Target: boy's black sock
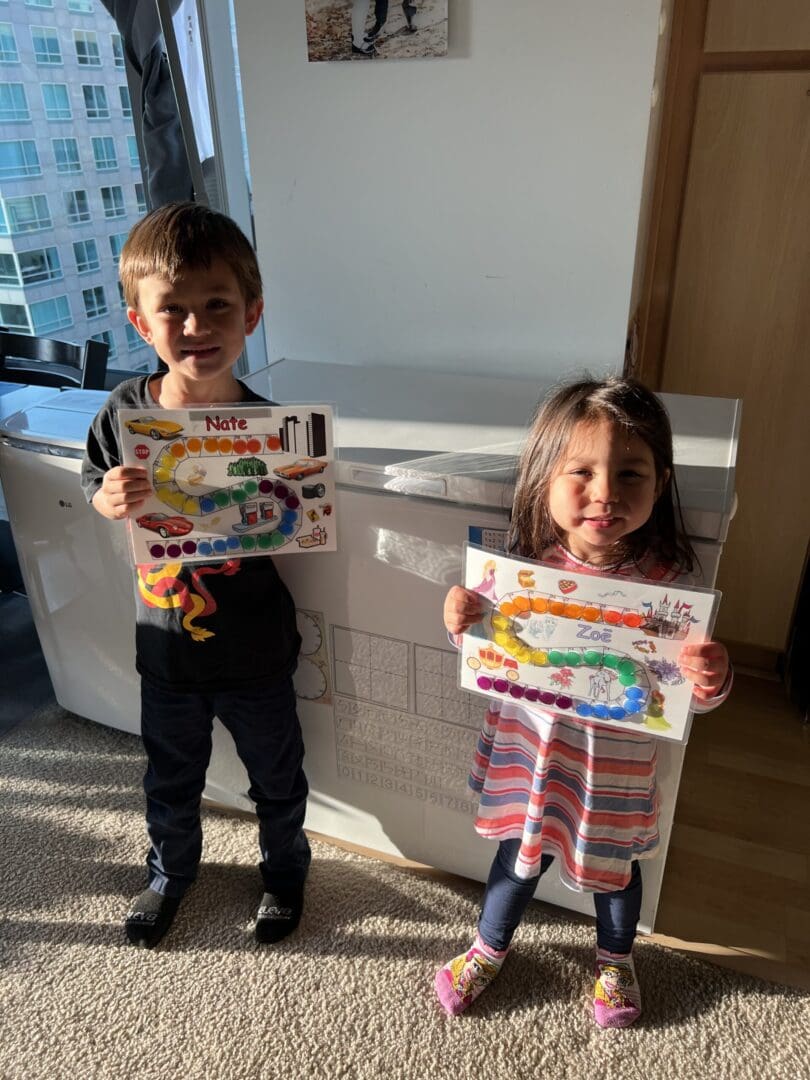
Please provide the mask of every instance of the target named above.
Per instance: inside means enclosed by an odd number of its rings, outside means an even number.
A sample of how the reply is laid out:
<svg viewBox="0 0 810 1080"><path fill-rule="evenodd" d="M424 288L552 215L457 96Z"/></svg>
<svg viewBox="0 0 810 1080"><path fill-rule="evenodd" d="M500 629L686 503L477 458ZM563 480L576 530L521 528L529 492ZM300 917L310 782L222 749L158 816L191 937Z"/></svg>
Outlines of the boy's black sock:
<svg viewBox="0 0 810 1080"><path fill-rule="evenodd" d="M304 893L302 885L296 889L264 893L258 911L255 926L255 936L258 941L264 943L276 943L294 931L299 924L303 909Z"/></svg>
<svg viewBox="0 0 810 1080"><path fill-rule="evenodd" d="M181 902L181 898L164 896L148 888L134 899L126 916L125 925L126 936L131 944L151 948L158 943L170 927Z"/></svg>

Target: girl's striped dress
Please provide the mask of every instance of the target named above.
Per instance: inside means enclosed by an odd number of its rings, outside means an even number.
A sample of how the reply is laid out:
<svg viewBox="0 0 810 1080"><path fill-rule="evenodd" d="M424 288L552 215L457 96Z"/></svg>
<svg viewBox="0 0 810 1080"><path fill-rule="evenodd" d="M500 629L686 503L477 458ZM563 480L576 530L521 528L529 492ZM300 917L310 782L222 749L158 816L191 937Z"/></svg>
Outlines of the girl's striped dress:
<svg viewBox="0 0 810 1080"><path fill-rule="evenodd" d="M613 892L624 888L629 882L632 861L652 856L658 845L658 801L656 785L656 740L646 735L569 719L512 701L491 701L480 737L470 777L470 787L481 797L475 827L486 838L522 840L514 872L526 879L539 875L541 853L555 855L563 883L577 891ZM576 558L559 545L544 552L543 563L578 573L599 572ZM617 574L687 584L687 578L664 567L631 565L618 569Z"/></svg>

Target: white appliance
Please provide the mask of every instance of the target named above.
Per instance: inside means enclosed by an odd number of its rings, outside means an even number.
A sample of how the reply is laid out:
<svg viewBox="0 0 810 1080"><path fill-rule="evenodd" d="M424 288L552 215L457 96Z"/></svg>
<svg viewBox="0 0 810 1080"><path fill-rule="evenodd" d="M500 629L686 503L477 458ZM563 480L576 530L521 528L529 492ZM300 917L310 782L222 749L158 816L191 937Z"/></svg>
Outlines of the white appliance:
<svg viewBox="0 0 810 1080"><path fill-rule="evenodd" d="M466 775L485 707L484 699L457 689L458 660L442 627L443 594L460 579L462 551L469 529L504 530L510 503L514 456L544 385L527 381L283 361L251 383L280 401L333 403L336 409L338 552L304 559L281 555L275 562L295 598L304 645L296 678L311 792L306 825L316 832L483 880L495 849L475 835ZM105 724L138 730L138 694L132 654L134 616L132 578L124 527L104 521L86 506L77 481L86 428L104 395L68 390L52 401L13 416L0 425L0 464L23 570L57 698L65 707ZM705 584L712 584L733 509L739 402L665 395L676 436L676 471L690 534L701 558ZM683 747L662 742L659 754L662 850L646 866L642 928L652 929L683 759ZM227 731L217 723L205 795L228 806L250 809L247 778ZM541 883L539 898L591 914L591 898L563 888L552 871Z"/></svg>
<svg viewBox="0 0 810 1080"><path fill-rule="evenodd" d="M108 395L102 391L50 389L45 396L34 396L16 412L0 417L0 477L26 591L57 701L66 709L109 726L135 732L140 730L139 682L134 667L134 607L133 578L125 525L106 521L88 506L80 486L81 459L89 424Z"/></svg>
<svg viewBox="0 0 810 1080"><path fill-rule="evenodd" d="M19 411L44 400L58 395L59 391L53 387L39 386L0 381L0 423L10 416Z"/></svg>

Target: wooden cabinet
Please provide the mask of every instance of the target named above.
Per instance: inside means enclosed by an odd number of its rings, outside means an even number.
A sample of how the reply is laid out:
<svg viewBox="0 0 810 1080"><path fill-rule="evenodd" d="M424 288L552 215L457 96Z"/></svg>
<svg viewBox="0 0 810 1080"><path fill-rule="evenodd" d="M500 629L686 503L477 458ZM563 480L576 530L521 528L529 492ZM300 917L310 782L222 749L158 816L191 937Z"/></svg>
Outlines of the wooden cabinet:
<svg viewBox="0 0 810 1080"><path fill-rule="evenodd" d="M710 0L706 24L705 49L710 52L748 51L810 50L810 3L806 0Z"/></svg>
<svg viewBox="0 0 810 1080"><path fill-rule="evenodd" d="M720 567L718 586L725 592L717 631L719 637L779 651L784 650L810 532L810 72L750 72L705 74L701 77L682 212L660 386L663 391L743 398L742 426L737 473L738 509Z"/></svg>

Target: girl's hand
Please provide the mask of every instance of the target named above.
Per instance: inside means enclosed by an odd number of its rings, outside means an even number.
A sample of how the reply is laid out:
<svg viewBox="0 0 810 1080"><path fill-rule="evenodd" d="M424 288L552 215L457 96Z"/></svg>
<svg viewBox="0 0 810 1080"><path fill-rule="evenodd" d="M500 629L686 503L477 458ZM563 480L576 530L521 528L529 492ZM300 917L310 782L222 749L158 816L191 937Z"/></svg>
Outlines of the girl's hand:
<svg viewBox="0 0 810 1080"><path fill-rule="evenodd" d="M729 670L729 659L726 647L717 642L706 642L701 644L685 645L681 650L678 660L682 673L694 683L693 695L702 702L715 697L723 687Z"/></svg>
<svg viewBox="0 0 810 1080"><path fill-rule="evenodd" d="M144 502L151 492L146 468L138 466L117 466L107 471L104 476L101 488L97 491L92 500L93 507L104 516L112 520L119 520L127 517Z"/></svg>
<svg viewBox="0 0 810 1080"><path fill-rule="evenodd" d="M481 599L477 593L455 585L449 591L445 599L443 613L445 627L452 634L456 635L464 633L473 624L480 621L483 615Z"/></svg>

